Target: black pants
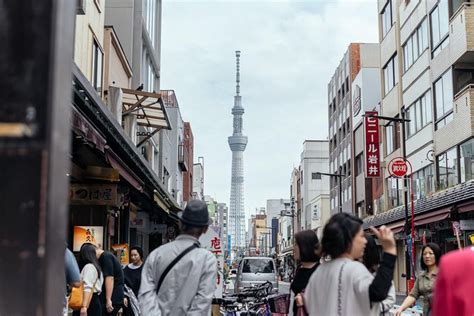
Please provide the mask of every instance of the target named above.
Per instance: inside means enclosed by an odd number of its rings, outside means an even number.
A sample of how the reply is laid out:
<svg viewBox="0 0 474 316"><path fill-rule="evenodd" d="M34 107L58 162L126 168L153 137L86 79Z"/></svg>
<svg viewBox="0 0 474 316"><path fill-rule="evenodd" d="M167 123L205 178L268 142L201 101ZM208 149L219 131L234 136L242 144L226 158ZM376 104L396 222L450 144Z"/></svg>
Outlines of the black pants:
<svg viewBox="0 0 474 316"><path fill-rule="evenodd" d="M94 293L91 299L87 313L88 316L102 316L102 305L98 295L95 293ZM74 311L73 314L73 316L78 316L80 315L80 311Z"/></svg>

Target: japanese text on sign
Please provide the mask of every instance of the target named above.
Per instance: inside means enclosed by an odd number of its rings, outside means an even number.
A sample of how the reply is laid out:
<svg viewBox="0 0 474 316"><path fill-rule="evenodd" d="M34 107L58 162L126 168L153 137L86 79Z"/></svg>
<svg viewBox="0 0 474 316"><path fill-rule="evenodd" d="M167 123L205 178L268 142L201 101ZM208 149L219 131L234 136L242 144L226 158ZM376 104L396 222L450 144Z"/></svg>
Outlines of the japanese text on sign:
<svg viewBox="0 0 474 316"><path fill-rule="evenodd" d="M378 119L374 117L371 117L371 115L377 115L377 112L366 112L365 115L364 125L365 127L365 152L366 168L365 170L367 178L371 178L380 177L380 168L379 133L379 126Z"/></svg>

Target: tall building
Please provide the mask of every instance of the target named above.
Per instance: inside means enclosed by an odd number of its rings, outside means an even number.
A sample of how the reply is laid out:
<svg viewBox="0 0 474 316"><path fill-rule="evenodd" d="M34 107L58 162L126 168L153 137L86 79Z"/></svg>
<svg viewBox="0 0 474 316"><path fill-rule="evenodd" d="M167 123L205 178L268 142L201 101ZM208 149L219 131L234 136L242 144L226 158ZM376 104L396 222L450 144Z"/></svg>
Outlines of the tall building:
<svg viewBox="0 0 474 316"><path fill-rule="evenodd" d="M280 231L278 223L282 213L286 215L286 214L290 213L290 199L270 199L266 201L266 207L267 221L266 225L268 232L271 232L272 248L276 247L279 231ZM276 222L274 221L276 218Z"/></svg>
<svg viewBox="0 0 474 316"><path fill-rule="evenodd" d="M219 226L221 230L221 238L222 248L224 249L225 257L229 255L228 251L229 247L228 242L228 208L226 204L224 203L218 203L217 206L217 211L216 222L217 226Z"/></svg>
<svg viewBox="0 0 474 316"><path fill-rule="evenodd" d="M414 201L415 253L418 260L424 239L438 243L445 252L459 247L453 236L452 225L457 221L463 228L460 233L460 246L468 245L472 227L467 226L474 213L473 193L474 183L474 128L473 121L474 105L474 8L469 1L412 1L378 0L381 71L382 84L381 88L382 100L380 113L391 120L380 121L383 134L384 161L382 171L385 210L365 218L365 227L387 225L396 233L398 256L395 272L395 288L402 292L406 290L406 279L400 275L413 275L413 271L406 271L405 240L410 240L411 229L404 229L406 221L405 212L411 217L411 194L403 194L412 192ZM405 156L411 165L407 172L412 182L390 176L389 167L391 159ZM392 119L410 119L403 124Z"/></svg>
<svg viewBox="0 0 474 316"><path fill-rule="evenodd" d="M379 51L378 44L351 43L330 81L328 85L329 151L330 164L329 173L342 175L342 180L340 183L337 176L330 176L330 199L331 215L341 210L344 212L352 213L355 206L353 198L354 184L353 169L354 171L353 150L353 132L352 120L353 112L352 105L353 103L352 98L353 94L352 87L353 82L360 69L366 67L379 67ZM364 197L366 188L361 188L364 192ZM370 186L366 190L371 191ZM338 204L341 203L342 207Z"/></svg>
<svg viewBox="0 0 474 316"><path fill-rule="evenodd" d="M244 179L243 156L248 140L247 136L243 136L243 119L244 109L241 104L240 87L240 51L236 51L236 95L234 98L234 107L232 108L233 122L233 135L228 138L228 142L232 153L232 164L231 187L229 215L229 233L234 247L241 248L245 248L245 222L244 199Z"/></svg>

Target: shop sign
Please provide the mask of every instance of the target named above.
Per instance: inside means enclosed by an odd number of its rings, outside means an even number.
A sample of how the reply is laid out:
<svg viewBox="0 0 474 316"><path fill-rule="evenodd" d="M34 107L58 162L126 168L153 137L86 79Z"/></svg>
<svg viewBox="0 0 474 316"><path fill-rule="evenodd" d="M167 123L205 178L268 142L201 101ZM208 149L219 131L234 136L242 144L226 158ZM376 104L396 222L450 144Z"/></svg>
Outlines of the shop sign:
<svg viewBox="0 0 474 316"><path fill-rule="evenodd" d="M118 196L117 191L117 184L97 184L93 185L83 184L71 184L69 197L71 205L102 205L119 206Z"/></svg>
<svg viewBox="0 0 474 316"><path fill-rule="evenodd" d="M471 220L460 220L460 229L464 231L474 230L474 220L470 219Z"/></svg>
<svg viewBox="0 0 474 316"><path fill-rule="evenodd" d="M398 157L393 159L389 162L388 168L390 176L398 177L402 177L406 175L408 171L408 165L406 161L402 158Z"/></svg>
<svg viewBox="0 0 474 316"><path fill-rule="evenodd" d="M379 138L379 126L378 119L370 116L379 114L375 111L370 112L366 112L364 121L365 129L365 152L366 168L365 170L366 174L366 178L373 178L380 177L381 173L380 168L380 161Z"/></svg>
<svg viewBox="0 0 474 316"><path fill-rule="evenodd" d="M201 236L199 240L202 246L212 252L216 256L217 262L217 273L216 282L217 286L216 290L214 294L214 298L218 299L222 299L223 295L223 287L224 275L223 271L224 263L224 255L222 247L221 239L220 234L220 227L216 226L210 226L206 233Z"/></svg>
<svg viewBox="0 0 474 316"><path fill-rule="evenodd" d="M126 243L122 244L115 244L111 246L111 247L116 254L117 258L118 258L122 266L125 266L129 264L129 248L128 244L124 244Z"/></svg>
<svg viewBox="0 0 474 316"><path fill-rule="evenodd" d="M103 248L103 244L104 228L101 226L74 226L73 241L73 251L80 251L81 246L85 243L90 243L95 245L100 248Z"/></svg>

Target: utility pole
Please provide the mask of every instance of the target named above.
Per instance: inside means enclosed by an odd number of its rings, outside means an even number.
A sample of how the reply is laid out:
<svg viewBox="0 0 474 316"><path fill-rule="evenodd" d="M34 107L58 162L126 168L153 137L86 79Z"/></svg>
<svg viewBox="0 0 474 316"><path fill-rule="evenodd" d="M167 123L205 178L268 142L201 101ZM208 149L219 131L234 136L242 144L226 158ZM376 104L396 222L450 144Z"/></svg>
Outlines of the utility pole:
<svg viewBox="0 0 474 316"><path fill-rule="evenodd" d="M38 316L61 315L65 292L65 274L64 265L68 204L68 179L70 150L70 111L71 105L72 59L75 1L45 0L27 0L23 1L1 1L0 38L3 44L0 50L0 90L3 94L0 109L0 171L2 182L0 186L0 198L2 205L0 216L0 252L2 256L0 263L0 315L34 315Z"/></svg>
<svg viewBox="0 0 474 316"><path fill-rule="evenodd" d="M404 229L406 238L405 239L405 260L407 287L407 292L410 291L409 287L413 285L409 285L409 280L411 283L412 275L410 259L410 251L411 251L408 247L407 240L409 236L413 233L410 226L410 221L408 213L408 177L406 174L403 176L404 186L404 200L405 222L405 229ZM401 133L402 160L406 161L406 127L405 123L412 121L406 118L405 108L401 107L401 118L381 116L379 115L370 115L370 117L385 120L402 124ZM414 240L412 240L412 247L414 247Z"/></svg>

